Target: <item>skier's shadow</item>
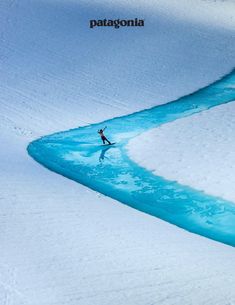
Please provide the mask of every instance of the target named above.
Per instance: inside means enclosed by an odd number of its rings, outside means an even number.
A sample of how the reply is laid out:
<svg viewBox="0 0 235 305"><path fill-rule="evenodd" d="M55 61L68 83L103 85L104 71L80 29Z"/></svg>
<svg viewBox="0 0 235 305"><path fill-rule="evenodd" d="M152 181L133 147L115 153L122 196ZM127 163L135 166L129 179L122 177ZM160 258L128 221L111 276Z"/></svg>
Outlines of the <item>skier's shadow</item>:
<svg viewBox="0 0 235 305"><path fill-rule="evenodd" d="M111 159L106 156L105 155L108 150L111 149L111 146L107 146L109 147L102 149L99 157L99 162L102 162L100 163L104 162L105 159L109 160Z"/></svg>

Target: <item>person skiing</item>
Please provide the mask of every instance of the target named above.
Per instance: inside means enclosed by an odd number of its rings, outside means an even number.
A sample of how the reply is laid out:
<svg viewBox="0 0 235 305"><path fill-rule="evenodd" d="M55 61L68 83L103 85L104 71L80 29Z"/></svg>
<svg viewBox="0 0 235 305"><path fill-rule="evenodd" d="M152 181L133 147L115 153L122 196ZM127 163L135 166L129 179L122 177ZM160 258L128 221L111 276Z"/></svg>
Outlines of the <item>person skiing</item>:
<svg viewBox="0 0 235 305"><path fill-rule="evenodd" d="M111 142L105 137L104 132L104 131L107 127L106 126L102 129L98 130L98 132L103 142L104 145L106 140L108 144L111 145Z"/></svg>

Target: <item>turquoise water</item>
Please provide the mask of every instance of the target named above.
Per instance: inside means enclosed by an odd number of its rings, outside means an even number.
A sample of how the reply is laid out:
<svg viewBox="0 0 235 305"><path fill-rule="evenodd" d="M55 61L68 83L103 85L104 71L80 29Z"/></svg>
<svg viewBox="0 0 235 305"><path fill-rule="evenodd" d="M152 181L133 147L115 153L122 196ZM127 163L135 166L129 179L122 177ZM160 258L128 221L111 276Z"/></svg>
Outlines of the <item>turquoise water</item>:
<svg viewBox="0 0 235 305"><path fill-rule="evenodd" d="M190 231L230 245L235 246L235 203L211 196L204 193L154 175L129 159L126 150L126 144L130 139L147 130L177 119L197 113L215 106L235 100L235 70L226 77L194 93L167 104L118 118L111 119L101 123L66 131L43 137L31 143L28 147L28 152L33 158L46 167L65 176L134 208L162 219ZM96 145L99 140L97 130L108 125L108 132L112 137L112 141L118 143L112 146Z"/></svg>

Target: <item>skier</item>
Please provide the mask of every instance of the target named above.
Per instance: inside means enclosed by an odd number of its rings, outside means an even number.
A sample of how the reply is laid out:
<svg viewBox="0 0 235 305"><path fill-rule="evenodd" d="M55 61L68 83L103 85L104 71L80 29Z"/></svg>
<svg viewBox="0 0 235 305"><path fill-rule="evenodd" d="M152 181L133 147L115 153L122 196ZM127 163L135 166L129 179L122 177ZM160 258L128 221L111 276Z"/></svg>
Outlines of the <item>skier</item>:
<svg viewBox="0 0 235 305"><path fill-rule="evenodd" d="M103 142L104 145L105 143L106 140L109 145L113 144L105 137L104 132L104 130L108 127L104 126L106 127L103 129L98 130L98 132Z"/></svg>

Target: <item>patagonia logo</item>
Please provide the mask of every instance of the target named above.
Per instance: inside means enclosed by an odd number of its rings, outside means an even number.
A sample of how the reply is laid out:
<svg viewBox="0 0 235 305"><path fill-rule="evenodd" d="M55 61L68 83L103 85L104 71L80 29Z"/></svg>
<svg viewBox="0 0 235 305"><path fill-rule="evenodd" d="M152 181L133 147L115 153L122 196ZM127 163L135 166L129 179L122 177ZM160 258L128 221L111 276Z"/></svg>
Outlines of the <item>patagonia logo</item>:
<svg viewBox="0 0 235 305"><path fill-rule="evenodd" d="M112 27L116 29L118 29L121 27L143 27L144 25L144 19L140 19L137 18L133 19L117 19L113 20L109 19L97 20L90 20L89 23L91 29L95 28L96 27Z"/></svg>

